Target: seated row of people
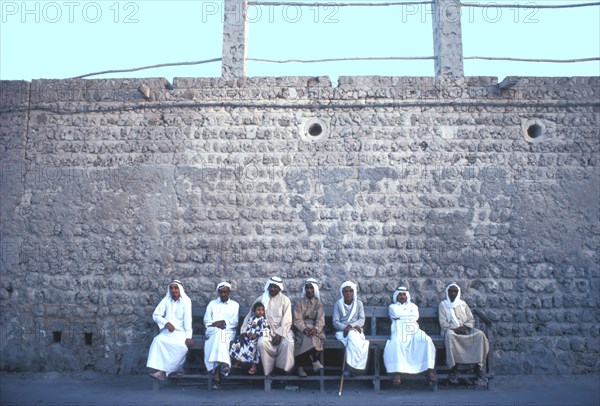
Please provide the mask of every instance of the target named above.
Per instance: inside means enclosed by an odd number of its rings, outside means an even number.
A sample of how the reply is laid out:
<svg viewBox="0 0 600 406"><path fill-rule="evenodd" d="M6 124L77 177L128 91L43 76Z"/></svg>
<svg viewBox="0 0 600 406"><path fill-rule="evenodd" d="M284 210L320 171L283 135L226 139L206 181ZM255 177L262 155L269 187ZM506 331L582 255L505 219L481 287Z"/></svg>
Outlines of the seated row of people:
<svg viewBox="0 0 600 406"><path fill-rule="evenodd" d="M239 316L239 304L230 298L231 286L227 281L219 283L216 290L219 297L209 302L204 315L205 332L204 361L207 370L213 372L213 389L221 388L221 378L229 374L232 366L237 369L243 364L250 364L248 374L256 374L260 363L265 375L270 375L277 368L288 374L296 366L299 377L307 377L306 369L310 364L315 372L323 369L319 355L323 351L325 318L317 280L310 278L303 284L301 297L293 308L290 299L283 293L284 287L281 277L273 276L265 284L263 293L253 301L253 305L240 327L240 335L236 338ZM391 323L391 335L384 348L384 362L387 372L393 375L393 384L401 384L401 373L412 374L426 372L430 381L438 381L435 372L435 347L431 339L418 325L419 314L418 307L412 302L407 287L399 287L393 294L389 312ZM147 367L157 370L150 375L155 379L163 380L171 373L181 371L189 347L193 346L192 331L191 302L180 281L174 280L168 286L167 293L152 315L160 330L150 346ZM489 348L489 343L483 332L474 327L474 318L468 306L460 297L460 287L454 282L446 287L446 299L439 304L439 322L445 341L447 366L451 369L449 382L458 383L457 364L475 364L479 383L485 382L484 364ZM363 331L365 320L364 304L358 298L358 287L353 281L345 281L340 288L340 299L335 303L332 324L336 331L335 336L345 347L343 375L349 376L366 368L369 343Z"/></svg>

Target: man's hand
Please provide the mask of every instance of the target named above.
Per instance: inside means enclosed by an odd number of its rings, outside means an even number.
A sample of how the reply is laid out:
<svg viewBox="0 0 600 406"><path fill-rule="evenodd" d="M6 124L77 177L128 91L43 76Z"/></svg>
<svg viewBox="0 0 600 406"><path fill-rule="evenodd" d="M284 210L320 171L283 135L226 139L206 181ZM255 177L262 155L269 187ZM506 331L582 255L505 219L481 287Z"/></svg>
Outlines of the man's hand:
<svg viewBox="0 0 600 406"><path fill-rule="evenodd" d="M186 346L189 348L193 347L194 343L193 339L186 339L185 342Z"/></svg>
<svg viewBox="0 0 600 406"><path fill-rule="evenodd" d="M278 335L274 335L271 340L272 344L277 345L279 345L281 342L282 337Z"/></svg>
<svg viewBox="0 0 600 406"><path fill-rule="evenodd" d="M343 331L343 336L346 337L351 329L352 329L352 326L351 325L347 325Z"/></svg>
<svg viewBox="0 0 600 406"><path fill-rule="evenodd" d="M317 331L316 328L313 327L313 328L306 327L303 332L304 332L304 334L308 336L312 336L316 335Z"/></svg>
<svg viewBox="0 0 600 406"><path fill-rule="evenodd" d="M463 325L459 327L452 330L457 334L462 335L464 335L466 334L468 329L467 326Z"/></svg>
<svg viewBox="0 0 600 406"><path fill-rule="evenodd" d="M221 321L217 321L213 322L211 326L213 326L221 329L225 329L226 327L226 322L223 320L219 320Z"/></svg>
<svg viewBox="0 0 600 406"><path fill-rule="evenodd" d="M359 334L362 333L362 328L360 326L356 326L352 328L357 331Z"/></svg>
<svg viewBox="0 0 600 406"><path fill-rule="evenodd" d="M165 326L165 328L167 328L169 332L173 332L175 329L173 325L169 322L167 322Z"/></svg>

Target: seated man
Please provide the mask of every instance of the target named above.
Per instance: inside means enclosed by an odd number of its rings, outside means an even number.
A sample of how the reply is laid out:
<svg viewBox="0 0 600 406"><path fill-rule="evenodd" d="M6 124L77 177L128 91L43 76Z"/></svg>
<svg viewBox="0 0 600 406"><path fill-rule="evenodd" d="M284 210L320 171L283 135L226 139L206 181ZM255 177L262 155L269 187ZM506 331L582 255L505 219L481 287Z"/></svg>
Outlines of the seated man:
<svg viewBox="0 0 600 406"><path fill-rule="evenodd" d="M478 384L485 384L486 380L484 365L489 349L489 343L484 333L474 327L474 318L469 307L461 298L460 287L455 283L451 283L446 288L446 299L439 304L439 321L442 334L445 338L446 362L451 371L449 379L452 384L458 384L457 364L476 364L476 373L478 377Z"/></svg>
<svg viewBox="0 0 600 406"><path fill-rule="evenodd" d="M292 308L290 299L282 293L284 287L282 279L276 276L272 276L265 284L264 291L253 303L260 302L264 304L266 318L270 327L269 335L259 337L258 342L258 350L265 375L270 375L275 367L280 369L287 373L294 367L294 337L292 329ZM251 310L247 315L244 321L245 326L249 319L255 315Z"/></svg>
<svg viewBox="0 0 600 406"><path fill-rule="evenodd" d="M409 290L405 287L400 287L393 293L393 302L389 307L389 315L391 319L391 336L385 345L384 354L384 363L388 373L394 373L393 384L401 384L401 373L416 374L427 370L427 376L432 382L436 382L437 378L434 370L435 362L435 347L431 339L425 332L421 330L417 322L419 318L419 311L417 305L411 303Z"/></svg>
<svg viewBox="0 0 600 406"><path fill-rule="evenodd" d="M296 330L296 341L295 354L297 358L298 370L298 376L306 378L307 374L304 369L304 365L310 361L315 372L322 370L323 366L320 361L320 356L323 349L323 344L325 337L323 330L325 326L324 307L320 299L318 283L314 278L309 278L304 283L302 289L302 296L296 304L293 311L293 319Z"/></svg>
<svg viewBox="0 0 600 406"><path fill-rule="evenodd" d="M213 389L219 389L221 386L221 374L225 376L229 374L231 362L230 363L229 349L231 341L235 338L235 331L238 324L239 316L239 304L235 301L230 299L231 285L226 282L222 282L217 285L217 291L219 298L212 300L208 305L204 317L204 322L206 329L206 339L204 347L204 359L205 365L208 371L213 371L214 376Z"/></svg>
<svg viewBox="0 0 600 406"><path fill-rule="evenodd" d="M350 281L346 281L341 285L340 292L342 297L334 304L333 323L334 327L337 331L335 335L337 340L341 341L345 347L345 358L346 366L343 371L344 376L351 376L352 369L359 370L365 370L368 357L369 342L365 337L362 328L365 322L364 304L358 298L357 285Z"/></svg>
<svg viewBox="0 0 600 406"><path fill-rule="evenodd" d="M189 347L193 346L192 333L192 313L191 300L185 293L182 285L177 279L169 283L166 295L157 306L153 314L153 318L161 332L154 338L149 350L147 367L157 370L149 375L159 380L165 380L168 375L181 369L185 361L186 355Z"/></svg>

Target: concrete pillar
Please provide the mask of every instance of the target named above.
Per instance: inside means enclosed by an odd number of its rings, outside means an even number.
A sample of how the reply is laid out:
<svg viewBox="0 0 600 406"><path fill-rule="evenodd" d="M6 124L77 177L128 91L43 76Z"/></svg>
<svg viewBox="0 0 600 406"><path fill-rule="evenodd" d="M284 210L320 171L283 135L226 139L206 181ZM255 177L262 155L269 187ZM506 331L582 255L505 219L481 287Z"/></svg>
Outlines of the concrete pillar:
<svg viewBox="0 0 600 406"><path fill-rule="evenodd" d="M433 29L434 41L435 73L436 77L460 77L464 76L463 54L462 41L460 0L433 0Z"/></svg>
<svg viewBox="0 0 600 406"><path fill-rule="evenodd" d="M247 9L247 0L224 0L224 22L223 37L222 60L222 77L225 79L231 79L245 77L246 73L247 40L248 26L246 17Z"/></svg>

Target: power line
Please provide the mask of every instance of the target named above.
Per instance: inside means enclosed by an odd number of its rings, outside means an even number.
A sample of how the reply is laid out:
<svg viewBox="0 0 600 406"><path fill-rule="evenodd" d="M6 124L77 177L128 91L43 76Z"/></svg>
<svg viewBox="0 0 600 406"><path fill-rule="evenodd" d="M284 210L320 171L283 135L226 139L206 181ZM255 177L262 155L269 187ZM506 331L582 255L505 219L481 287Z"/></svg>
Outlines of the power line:
<svg viewBox="0 0 600 406"><path fill-rule="evenodd" d="M359 61L382 60L432 60L436 58L433 56L422 56L418 57L358 57L336 58L314 59L294 59L280 60L257 58L246 58L246 60L251 61L261 62L276 63L318 63L327 62L350 61Z"/></svg>
<svg viewBox="0 0 600 406"><path fill-rule="evenodd" d="M505 4L489 3L485 4L479 3L462 3L461 1L460 6L468 7L481 8L507 8L514 9L518 8L529 9L551 9L574 8L581 7L600 6L600 2L586 3L567 4L555 5L541 5L533 3L519 4L518 3L512 4Z"/></svg>
<svg viewBox="0 0 600 406"><path fill-rule="evenodd" d="M261 58L246 58L247 61L285 64L283 63L318 63L331 62L354 61L391 60L434 60L435 56L420 56L414 57L409 56L405 57L358 57L336 58L314 59L294 59L280 60ZM214 62L219 62L223 58L215 58L199 61L166 63L127 69L109 70L84 74L70 78L68 79L79 79L104 74L130 72L172 66L179 66L196 65ZM522 58L496 57L474 56L463 57L464 60L492 60L549 63L572 63L583 62L600 61L599 57L571 59L544 59Z"/></svg>
<svg viewBox="0 0 600 406"><path fill-rule="evenodd" d="M581 62L600 61L600 57L585 58L573 59L544 59L522 58L496 57L488 57L472 56L470 57L463 57L464 60L495 60L510 61L533 62L556 63L574 63Z"/></svg>
<svg viewBox="0 0 600 406"><path fill-rule="evenodd" d="M208 63L215 62L220 62L223 58L214 58L205 60L189 62L184 62L166 63L153 65L134 68L127 69L109 70L91 73L86 74L69 78L72 79L79 79L91 76L93 76L104 74L130 72L156 68L163 67L174 66L195 65Z"/></svg>
<svg viewBox="0 0 600 406"><path fill-rule="evenodd" d="M308 3L292 2L284 2L286 1L278 2L256 1L249 1L247 6L283 6L306 7L344 7L363 6L367 7L376 6L374 7L383 6L415 5L433 4L432 0L427 1L420 1L398 2L372 3L354 3L324 2L312 2Z"/></svg>
<svg viewBox="0 0 600 406"><path fill-rule="evenodd" d="M433 4L432 0L427 1L416 1L394 2L353 3L327 2L313 2L307 3L279 1L281 2L255 1L249 1L248 6L283 6L306 7L372 7L391 6L420 5ZM484 8L525 8L550 9L573 8L580 7L599 6L600 2L568 4L552 5L541 5L529 3L523 4L506 4L502 5L497 3L489 3L485 4L479 3L461 3L458 4L462 6Z"/></svg>

